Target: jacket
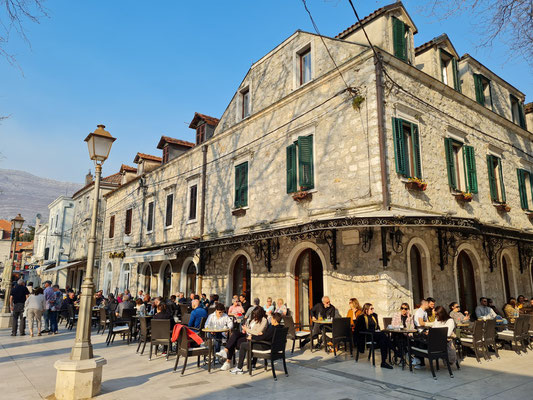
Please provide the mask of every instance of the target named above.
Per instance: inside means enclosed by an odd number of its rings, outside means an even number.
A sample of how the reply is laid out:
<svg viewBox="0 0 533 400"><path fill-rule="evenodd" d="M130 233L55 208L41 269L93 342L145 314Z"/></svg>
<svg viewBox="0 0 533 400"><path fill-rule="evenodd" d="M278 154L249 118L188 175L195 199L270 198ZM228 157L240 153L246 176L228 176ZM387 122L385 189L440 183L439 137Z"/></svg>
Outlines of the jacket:
<svg viewBox="0 0 533 400"><path fill-rule="evenodd" d="M336 310L334 306L331 304L327 309L322 303L318 303L312 308L311 313L313 317L317 318L321 317L324 319L333 319L335 316Z"/></svg>
<svg viewBox="0 0 533 400"><path fill-rule="evenodd" d="M368 316L361 314L357 319L355 323L355 328L356 340L358 348L360 353L364 353L365 349L365 340L366 338L364 334L361 334L361 332L372 331L380 331L379 319L377 314L374 313Z"/></svg>

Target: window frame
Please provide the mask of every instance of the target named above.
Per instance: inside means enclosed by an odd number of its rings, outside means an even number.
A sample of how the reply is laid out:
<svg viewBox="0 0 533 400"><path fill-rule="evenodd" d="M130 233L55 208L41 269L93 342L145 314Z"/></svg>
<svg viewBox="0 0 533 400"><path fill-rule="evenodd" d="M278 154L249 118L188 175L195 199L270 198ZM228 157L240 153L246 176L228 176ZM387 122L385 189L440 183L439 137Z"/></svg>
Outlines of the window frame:
<svg viewBox="0 0 533 400"><path fill-rule="evenodd" d="M528 129L527 128L524 111L523 108L523 102L520 101L517 97L512 94L510 94L511 111L512 121L515 124L519 126L524 129ZM515 113L515 107L516 109L516 116Z"/></svg>
<svg viewBox="0 0 533 400"><path fill-rule="evenodd" d="M173 227L173 218L174 198L174 194L173 192L171 193L166 193L165 198L165 214L164 225L164 229L169 229ZM171 198L170 204L170 208L169 207L169 198ZM170 218L170 222L169 224L169 220Z"/></svg>
<svg viewBox="0 0 533 400"><path fill-rule="evenodd" d="M196 144L198 145L203 143L204 141L205 143L205 135L206 127L205 129L206 124L207 123L203 122L196 128Z"/></svg>
<svg viewBox="0 0 533 400"><path fill-rule="evenodd" d="M393 15L391 19L392 30L393 53L395 57L405 62L409 62L409 41L410 37L409 35L410 27L405 22L398 18ZM400 23L403 25L402 30L403 35L402 42L403 50L403 54L400 54L402 49L398 47L400 39L398 36L400 35L399 29L400 27Z"/></svg>
<svg viewBox="0 0 533 400"><path fill-rule="evenodd" d="M503 174L502 160L501 156L493 154L487 154L487 166L488 170L489 182L491 201L496 204L506 204L506 199L505 184ZM496 193L497 198L493 197ZM492 182L494 180L494 187Z"/></svg>
<svg viewBox="0 0 533 400"><path fill-rule="evenodd" d="M518 187L519 191L520 205L523 211L527 213L533 213L533 173L529 170L522 168L517 168Z"/></svg>
<svg viewBox="0 0 533 400"><path fill-rule="evenodd" d="M459 92L461 92L461 84L459 74L457 61L456 57L444 49L439 47L440 68L441 72L441 81L448 86L452 87ZM446 82L444 75L444 71L446 71Z"/></svg>
<svg viewBox="0 0 533 400"><path fill-rule="evenodd" d="M251 94L249 86L247 86L240 91L241 107L241 119L245 119L249 117L251 114Z"/></svg>
<svg viewBox="0 0 533 400"><path fill-rule="evenodd" d="M475 90L476 102L481 105L490 109L493 109L493 100L491 84L491 80L486 77L482 74L478 73L474 73L474 86ZM487 96L488 94L489 101L487 101ZM483 95L483 99L481 96L481 91Z"/></svg>
<svg viewBox="0 0 533 400"><path fill-rule="evenodd" d="M445 151L448 179L448 183L451 190L461 192L478 193L477 172L475 157L475 152L473 147L453 137L445 137ZM468 158L472 158L470 165ZM453 151L451 155L449 154L450 150ZM450 165L450 160L453 163Z"/></svg>
<svg viewBox="0 0 533 400"><path fill-rule="evenodd" d="M288 147L286 147L286 152L287 156L286 161L287 178L286 176L287 188L287 195L301 191L310 191L316 189L315 158L315 146L314 133L299 134ZM305 141L310 141L310 153L307 155L311 158L306 160L304 155L300 150ZM309 164L309 180L307 183L302 173L302 168L307 164Z"/></svg>
<svg viewBox="0 0 533 400"><path fill-rule="evenodd" d="M188 223L190 223L197 222L198 216L198 184L199 183L195 182L188 185L187 206L187 217ZM194 218L191 218L192 204L192 189L195 188L195 197L194 208L195 212L194 214Z"/></svg>
<svg viewBox="0 0 533 400"><path fill-rule="evenodd" d="M395 155L396 172L406 178L414 178L423 179L422 153L422 149L420 137L420 130L418 124L406 119L399 117L392 117L393 139ZM409 126L409 133L407 137L406 136L405 126ZM416 139L413 138L413 134L416 131ZM397 131L401 127L400 132ZM414 126L417 130L413 130Z"/></svg>
<svg viewBox="0 0 533 400"><path fill-rule="evenodd" d="M132 224L133 208L131 207L127 209L126 210L125 216L124 233L126 235L131 235L132 229Z"/></svg>
<svg viewBox="0 0 533 400"><path fill-rule="evenodd" d="M168 162L169 158L169 145L167 144L163 147L162 156L162 163L165 164Z"/></svg>
<svg viewBox="0 0 533 400"><path fill-rule="evenodd" d="M147 225L146 223L147 234L153 233L154 229L155 221L155 201L151 199L148 203L147 210ZM150 206L152 206L152 210L150 212Z"/></svg>
<svg viewBox="0 0 533 400"><path fill-rule="evenodd" d="M109 238L114 238L115 226L115 215L111 215L110 218L110 223L108 235Z"/></svg>
<svg viewBox="0 0 533 400"><path fill-rule="evenodd" d="M234 169L234 202L233 200L234 209L246 208L249 207L248 195L249 193L249 161L247 160L235 164ZM246 181L244 186L238 185L238 174L242 174L241 170L244 170L246 175ZM241 194L241 189L242 191L245 186L245 191L246 195L244 201L240 200Z"/></svg>
<svg viewBox="0 0 533 400"><path fill-rule="evenodd" d="M308 45L297 53L298 55L299 82L299 86L303 86L313 79L312 71L313 73L312 62L312 56L311 47L312 46ZM306 60L308 60L308 76L305 80L307 74L306 66Z"/></svg>

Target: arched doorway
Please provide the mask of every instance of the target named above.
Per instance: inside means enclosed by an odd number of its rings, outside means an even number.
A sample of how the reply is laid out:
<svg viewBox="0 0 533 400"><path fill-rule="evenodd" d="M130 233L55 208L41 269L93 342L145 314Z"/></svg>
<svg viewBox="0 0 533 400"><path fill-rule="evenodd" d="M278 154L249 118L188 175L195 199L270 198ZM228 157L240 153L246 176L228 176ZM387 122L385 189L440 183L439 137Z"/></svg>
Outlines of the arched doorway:
<svg viewBox="0 0 533 400"><path fill-rule="evenodd" d="M504 291L504 301L507 301L511 295L510 283L509 274L509 268L507 260L506 256L502 257L502 276Z"/></svg>
<svg viewBox="0 0 533 400"><path fill-rule="evenodd" d="M475 277L473 265L471 259L465 251L461 251L458 256L457 265L459 300L462 311L468 310L472 314L473 314L477 304L477 297L475 285Z"/></svg>
<svg viewBox="0 0 533 400"><path fill-rule="evenodd" d="M103 292L106 297L111 291L112 275L112 265L110 262L107 266L105 271L104 284Z"/></svg>
<svg viewBox="0 0 533 400"><path fill-rule="evenodd" d="M251 285L251 269L248 260L245 255L240 255L236 261L233 270L232 292L231 295L236 295L245 294L248 303L250 301Z"/></svg>
<svg viewBox="0 0 533 400"><path fill-rule="evenodd" d="M152 269L150 265L149 264L145 266L143 273L143 292L151 296L151 292L152 274Z"/></svg>
<svg viewBox="0 0 533 400"><path fill-rule="evenodd" d="M162 297L167 300L170 296L171 288L171 280L172 274L171 265L167 264L164 269L163 272L162 276L163 284L163 290Z"/></svg>
<svg viewBox="0 0 533 400"><path fill-rule="evenodd" d="M422 259L421 254L417 246L413 245L411 248L409 256L410 257L411 275L412 292L413 300L414 304L419 304L420 300L424 298L424 288L422 266Z"/></svg>
<svg viewBox="0 0 533 400"><path fill-rule="evenodd" d="M296 297L295 318L297 323L309 325L309 311L314 305L320 302L324 294L323 281L323 268L321 260L318 254L310 248L303 251L297 259L295 271L295 291Z"/></svg>
<svg viewBox="0 0 533 400"><path fill-rule="evenodd" d="M195 264L192 262L188 265L186 273L186 280L185 295L188 296L192 293L196 293L196 289L197 271Z"/></svg>
<svg viewBox="0 0 533 400"><path fill-rule="evenodd" d="M130 265L126 263L122 265L122 267L120 277L119 289L122 293L123 292L127 289L129 290L129 285L131 272Z"/></svg>

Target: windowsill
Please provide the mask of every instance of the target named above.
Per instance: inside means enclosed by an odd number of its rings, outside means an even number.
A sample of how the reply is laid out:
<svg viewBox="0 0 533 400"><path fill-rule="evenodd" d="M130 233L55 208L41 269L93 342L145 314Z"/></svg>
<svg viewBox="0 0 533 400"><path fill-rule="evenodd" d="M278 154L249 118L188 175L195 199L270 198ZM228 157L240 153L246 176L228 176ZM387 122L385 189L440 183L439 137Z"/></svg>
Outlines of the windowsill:
<svg viewBox="0 0 533 400"><path fill-rule="evenodd" d="M164 227L164 230L167 230L173 228L173 225L168 226Z"/></svg>
<svg viewBox="0 0 533 400"><path fill-rule="evenodd" d="M246 207L234 208L232 210L232 215L236 217L240 217L244 216L249 208L249 206L244 206Z"/></svg>
<svg viewBox="0 0 533 400"><path fill-rule="evenodd" d="M512 208L505 203L501 202L497 202L493 201L492 204L498 211L503 212L509 212L511 209Z"/></svg>
<svg viewBox="0 0 533 400"><path fill-rule="evenodd" d="M153 234L154 232L152 229L151 231L147 231L146 234L149 235Z"/></svg>
<svg viewBox="0 0 533 400"><path fill-rule="evenodd" d="M188 225L191 224L197 223L198 220L196 219L192 219L194 220L188 220L186 224Z"/></svg>
<svg viewBox="0 0 533 400"><path fill-rule="evenodd" d="M312 78L311 79L304 83L299 84L296 89L302 88L303 87L311 83L316 79Z"/></svg>
<svg viewBox="0 0 533 400"><path fill-rule="evenodd" d="M290 196L291 196L296 193L301 192L306 192L312 194L317 192L317 189L315 188L308 190L294 191L296 192L286 193Z"/></svg>

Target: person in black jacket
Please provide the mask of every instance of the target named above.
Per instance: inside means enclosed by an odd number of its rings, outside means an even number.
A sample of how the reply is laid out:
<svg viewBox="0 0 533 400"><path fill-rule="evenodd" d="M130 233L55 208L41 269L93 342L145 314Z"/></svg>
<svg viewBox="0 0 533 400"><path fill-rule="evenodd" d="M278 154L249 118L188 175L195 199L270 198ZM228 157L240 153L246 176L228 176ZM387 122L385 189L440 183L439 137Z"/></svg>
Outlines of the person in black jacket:
<svg viewBox="0 0 533 400"><path fill-rule="evenodd" d="M272 314L271 323L261 335L248 335L247 341L242 342L239 351L239 356L238 365L230 371L233 374L243 374L243 367L246 355L247 355L249 343L250 340L254 341L258 341L271 343L273 339L274 334L277 329L281 329L282 327L280 324L282 317L279 313ZM266 350L270 349L270 345L263 343L254 343L254 349L262 350ZM255 358L252 363L255 364Z"/></svg>
<svg viewBox="0 0 533 400"><path fill-rule="evenodd" d="M312 322L321 319L325 320L328 319L333 319L336 315L336 308L332 305L328 296L324 296L321 303L317 303L311 310L310 314ZM321 328L321 324L312 324L312 337L315 338L320 334ZM301 347L305 346L310 340L310 338L306 338L301 342ZM320 338L316 346L318 349L321 345Z"/></svg>
<svg viewBox="0 0 533 400"><path fill-rule="evenodd" d="M362 310L362 314L357 319L355 323L355 334L359 353L364 353L365 349L365 340L366 336L361 332L374 332L373 339L381 351L381 367L383 368L392 369L393 367L386 362L391 344L390 339L380 329L378 315L374 311L374 307L369 303L365 303Z"/></svg>

